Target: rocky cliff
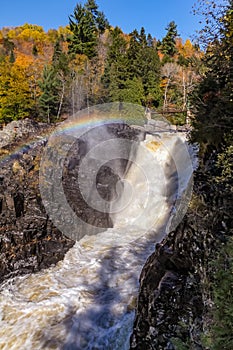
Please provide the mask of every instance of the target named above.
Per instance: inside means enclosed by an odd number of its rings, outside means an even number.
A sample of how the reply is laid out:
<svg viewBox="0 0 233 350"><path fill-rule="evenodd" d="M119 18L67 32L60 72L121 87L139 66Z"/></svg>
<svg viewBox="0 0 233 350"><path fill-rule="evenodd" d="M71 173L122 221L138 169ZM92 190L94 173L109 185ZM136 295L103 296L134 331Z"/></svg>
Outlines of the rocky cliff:
<svg viewBox="0 0 233 350"><path fill-rule="evenodd" d="M27 119L22 121L15 121L7 125L0 133L0 264L0 282L6 278L19 274L34 272L47 267L61 260L70 247L74 244L73 240L66 237L57 229L49 219L42 202L39 186L39 175L41 156L49 136L53 131L55 126L38 123ZM68 201L74 212L84 221L102 230L106 227L112 227L112 223L108 214L99 212L89 207L83 199L77 183L80 162L88 150L88 146L85 137L75 143L69 153L66 160L63 175L63 186ZM97 185L100 195L107 201L115 195L115 185L118 180L118 176L112 172L111 167L107 164L102 166L97 175ZM136 140L142 132L131 128L124 124L113 124L108 126L108 137L118 137ZM123 160L116 164L123 172L128 162Z"/></svg>
<svg viewBox="0 0 233 350"><path fill-rule="evenodd" d="M0 203L0 281L7 277L20 273L29 273L47 267L63 258L66 251L75 243L64 237L53 225L48 218L41 201L38 180L39 176L40 158L48 135L53 129L51 126L34 122L30 120L26 120L9 123L0 133Z"/></svg>
<svg viewBox="0 0 233 350"><path fill-rule="evenodd" d="M220 192L209 175L214 173L214 160L210 156L195 174L195 183L193 196L187 213L181 224L163 240L160 244L155 247L155 251L148 259L142 271L140 278L140 287L133 332L131 339L131 349L146 350L158 349L181 350L185 349L202 350L210 349L208 345L208 336L211 340L215 346L217 341L214 334L209 333L213 322L213 282L217 268L215 260L223 243L227 242L227 235L230 235L232 225L231 216L229 210L232 204L232 196L224 195L224 191ZM226 312L222 310L222 318ZM227 334L226 328L222 334ZM221 345L215 349L222 349ZM228 265L227 258L224 264ZM227 343L225 349L229 349Z"/></svg>
<svg viewBox="0 0 233 350"><path fill-rule="evenodd" d="M205 168L195 173L195 188L190 207L182 223L159 244L155 246L155 251L148 259L142 271L140 279L140 287L133 332L131 339L131 349L208 349L202 345L202 335L206 313L211 303L206 285L209 261L216 253L219 244L224 238L224 230L230 225L228 216L223 209L220 213L217 208L222 208L226 207L221 198L213 192L207 181L209 169ZM11 123L0 132L0 226L0 281L16 274L34 272L47 267L62 259L74 242L66 237L52 224L47 215L41 199L38 182L41 155L48 139L48 135L53 131L53 127L26 120ZM66 194L72 208L84 221L97 226L101 229L113 225L108 215L97 212L87 206L81 196L76 181L82 156L86 154L87 150L84 138L75 143L66 162L63 181ZM115 185L118 180L118 176L112 172L111 168L107 164L100 169L97 179L97 186L100 194L104 199L109 200L115 196ZM110 137L124 137L136 140L142 137L141 130L137 130L124 125L108 125ZM124 170L128 162L122 162L117 165Z"/></svg>

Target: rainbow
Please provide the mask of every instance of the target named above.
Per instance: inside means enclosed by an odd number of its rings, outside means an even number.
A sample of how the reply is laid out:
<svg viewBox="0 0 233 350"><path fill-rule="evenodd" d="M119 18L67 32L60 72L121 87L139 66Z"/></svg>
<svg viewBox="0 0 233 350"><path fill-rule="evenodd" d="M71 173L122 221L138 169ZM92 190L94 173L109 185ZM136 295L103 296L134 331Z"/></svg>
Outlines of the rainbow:
<svg viewBox="0 0 233 350"><path fill-rule="evenodd" d="M64 121L58 124L52 132L45 132L41 134L36 138L28 140L28 142L15 146L10 152L5 148L0 149L0 168L4 167L8 162L19 159L22 155L26 153L33 147L41 143L45 145L50 137L53 136L58 137L63 135L80 136L84 131L106 124L104 125L115 123L140 124L144 124L145 107L128 103L123 103L121 109L121 103L116 102L114 103L100 104L80 111L75 114Z"/></svg>

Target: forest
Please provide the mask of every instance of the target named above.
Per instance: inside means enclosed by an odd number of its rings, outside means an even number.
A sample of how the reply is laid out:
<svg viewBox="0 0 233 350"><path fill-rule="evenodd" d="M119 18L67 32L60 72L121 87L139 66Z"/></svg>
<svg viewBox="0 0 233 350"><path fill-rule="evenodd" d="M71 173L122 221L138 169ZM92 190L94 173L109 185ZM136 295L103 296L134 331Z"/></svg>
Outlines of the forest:
<svg viewBox="0 0 233 350"><path fill-rule="evenodd" d="M135 30L128 34L122 32L119 27L112 27L94 0L89 0L83 5L77 4L73 13L69 18L69 25L46 31L40 26L27 24L13 28L1 28L0 33L0 123L4 124L10 121L28 117L37 120L49 122L55 122L84 108L96 104L118 101L135 103L152 108L156 108L165 113L174 112L170 114L173 123L184 124L186 113L190 103L188 97L193 90L195 84L199 81L202 68L201 58L203 54L197 45L193 45L190 40L183 41L179 36L177 26L174 21L168 24L165 37L160 41L145 32L143 26L140 31Z"/></svg>

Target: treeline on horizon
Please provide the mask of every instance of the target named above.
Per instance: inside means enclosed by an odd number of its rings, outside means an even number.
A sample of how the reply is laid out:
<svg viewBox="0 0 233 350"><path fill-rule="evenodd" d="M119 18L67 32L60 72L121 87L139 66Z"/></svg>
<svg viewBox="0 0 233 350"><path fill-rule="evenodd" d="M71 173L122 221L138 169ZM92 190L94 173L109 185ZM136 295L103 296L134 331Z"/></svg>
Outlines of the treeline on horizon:
<svg viewBox="0 0 233 350"><path fill-rule="evenodd" d="M178 33L176 24L172 22L168 24L164 38L160 42L145 32L143 26L139 32L135 30L129 34L123 33L119 27L112 28L103 12L99 11L98 6L94 0L89 0L83 5L78 3L69 19L69 25L46 31L41 26L26 24L13 28L7 27L0 29L0 123L3 124L11 121L28 117L45 122L55 122L84 108L97 104L118 101L135 103L152 108L156 108L165 112L177 110L182 113L172 114L171 122L184 124L187 109L189 105L189 95L200 78L200 73L202 69L201 58L203 54L198 47L192 44L190 40L183 42Z"/></svg>

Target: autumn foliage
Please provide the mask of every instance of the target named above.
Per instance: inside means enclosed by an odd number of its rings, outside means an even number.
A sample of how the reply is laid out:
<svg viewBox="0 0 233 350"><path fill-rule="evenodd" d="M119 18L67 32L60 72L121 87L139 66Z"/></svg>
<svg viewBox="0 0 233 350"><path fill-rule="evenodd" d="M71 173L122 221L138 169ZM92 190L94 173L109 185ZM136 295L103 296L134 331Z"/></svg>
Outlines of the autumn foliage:
<svg viewBox="0 0 233 350"><path fill-rule="evenodd" d="M202 53L188 39L185 43L177 36L175 23L167 27L168 33L161 43L145 33L143 27L139 33L135 30L129 34L123 33L120 28L111 27L104 15L93 0L88 0L84 6L77 4L68 26L46 31L41 26L26 24L13 28L1 28L0 33L0 124L14 120L28 117L43 121L53 122L58 120L62 117L72 114L81 109L93 104L114 101L124 101L141 104L153 108L158 108L165 111L173 108L186 111L188 106L188 96L199 76L199 62ZM85 38L81 35L85 29ZM92 26L87 25L91 20Z"/></svg>

